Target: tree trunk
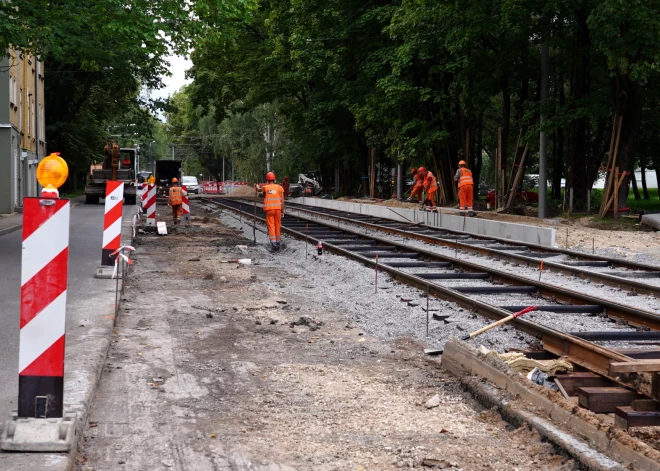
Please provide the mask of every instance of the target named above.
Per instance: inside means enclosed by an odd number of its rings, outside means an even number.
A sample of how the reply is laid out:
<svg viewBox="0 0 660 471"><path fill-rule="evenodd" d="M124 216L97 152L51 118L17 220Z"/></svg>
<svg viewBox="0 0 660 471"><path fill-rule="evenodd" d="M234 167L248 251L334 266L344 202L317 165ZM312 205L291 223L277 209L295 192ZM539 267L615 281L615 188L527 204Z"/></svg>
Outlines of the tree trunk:
<svg viewBox="0 0 660 471"><path fill-rule="evenodd" d="M650 196L648 191L646 177L646 165L642 165L641 168L641 177L643 193L643 196L645 200L650 200Z"/></svg>
<svg viewBox="0 0 660 471"><path fill-rule="evenodd" d="M501 168L505 171L503 172L499 169L495 171L503 173L504 181L506 181L506 174L508 151L508 139L510 128L511 98L509 88L508 77L505 73L502 83L503 102L502 117L502 127L501 150L500 163L501 161Z"/></svg>
<svg viewBox="0 0 660 471"><path fill-rule="evenodd" d="M634 166L633 165L633 169L630 174L630 180L635 200L641 200L641 195L640 195L634 170Z"/></svg>
<svg viewBox="0 0 660 471"><path fill-rule="evenodd" d="M621 187L619 191L618 198L619 207L627 207L628 189L630 185L634 164L636 157L641 125L642 103L643 103L641 86L628 76L618 75L614 80L616 110L622 118L622 122L621 135L619 145L619 151L617 157L617 165L621 171L631 172L631 174L625 176Z"/></svg>
<svg viewBox="0 0 660 471"><path fill-rule="evenodd" d="M560 125L556 131L556 140L555 144L556 152L553 166L552 189L552 198L558 200L561 198L561 179L564 172L564 130ZM559 90L559 107L563 108L565 104L565 98L563 74L560 73L558 86Z"/></svg>
<svg viewBox="0 0 660 471"><path fill-rule="evenodd" d="M574 211L586 211L587 193L589 189L588 180L589 156L587 141L589 129L589 121L587 117L579 117L572 122L570 128L570 141L569 158L570 170L568 187L573 189L573 196L574 200L573 207ZM576 49L576 65L573 72L572 89L573 100L578 103L589 95L589 48L590 38L587 23L588 9L582 8L575 11L576 19L575 43Z"/></svg>
<svg viewBox="0 0 660 471"><path fill-rule="evenodd" d="M474 199L476 200L478 197L480 178L480 176L483 164L482 151L483 123L483 112L479 114L477 129L475 130L476 134L474 154L474 163L472 168L474 185Z"/></svg>

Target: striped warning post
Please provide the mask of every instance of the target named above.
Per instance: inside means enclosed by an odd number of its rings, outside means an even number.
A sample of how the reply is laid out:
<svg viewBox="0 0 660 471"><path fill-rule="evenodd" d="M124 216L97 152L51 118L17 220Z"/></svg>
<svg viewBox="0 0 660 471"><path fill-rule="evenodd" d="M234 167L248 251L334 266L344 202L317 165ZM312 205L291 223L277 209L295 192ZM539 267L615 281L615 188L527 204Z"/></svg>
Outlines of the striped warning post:
<svg viewBox="0 0 660 471"><path fill-rule="evenodd" d="M115 261L111 259L110 255L120 247L122 217L123 207L123 201L124 183L115 181L106 181L105 209L101 265L106 266L113 266Z"/></svg>
<svg viewBox="0 0 660 471"><path fill-rule="evenodd" d="M19 363L19 390L18 411L19 417L62 417L65 334L70 209L69 199L47 199L27 196L24 200L24 213L22 233L21 296Z"/></svg>
<svg viewBox="0 0 660 471"><path fill-rule="evenodd" d="M143 208L146 213L146 225L151 226L156 226L156 196L157 192L156 185L149 185L146 195L146 200Z"/></svg>
<svg viewBox="0 0 660 471"><path fill-rule="evenodd" d="M190 221L190 213L189 200L187 194L187 187L182 185L182 189L184 193L182 196L182 212L183 220L186 221Z"/></svg>

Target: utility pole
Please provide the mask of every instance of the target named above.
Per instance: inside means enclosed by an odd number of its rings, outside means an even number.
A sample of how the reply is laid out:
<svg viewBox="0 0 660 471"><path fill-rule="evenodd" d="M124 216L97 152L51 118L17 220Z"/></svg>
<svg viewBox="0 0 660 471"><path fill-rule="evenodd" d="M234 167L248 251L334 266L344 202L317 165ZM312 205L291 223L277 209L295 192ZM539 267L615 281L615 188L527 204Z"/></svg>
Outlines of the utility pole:
<svg viewBox="0 0 660 471"><path fill-rule="evenodd" d="M541 86L540 95L541 111L540 122L541 126L540 135L539 181L538 218L545 219L547 212L547 173L548 161L547 157L548 139L547 135L543 128L546 118L543 108L547 102L549 79L548 75L549 67L549 49L548 42L546 41L541 44Z"/></svg>

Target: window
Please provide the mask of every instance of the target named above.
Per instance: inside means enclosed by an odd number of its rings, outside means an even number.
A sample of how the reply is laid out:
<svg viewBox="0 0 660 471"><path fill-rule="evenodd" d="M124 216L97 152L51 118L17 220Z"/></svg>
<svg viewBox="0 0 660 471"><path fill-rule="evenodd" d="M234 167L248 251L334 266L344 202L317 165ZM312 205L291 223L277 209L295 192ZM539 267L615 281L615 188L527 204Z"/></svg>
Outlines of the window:
<svg viewBox="0 0 660 471"><path fill-rule="evenodd" d="M9 87L10 88L9 92L10 104L15 105L16 103L16 89L17 83L16 79L12 76L10 76Z"/></svg>

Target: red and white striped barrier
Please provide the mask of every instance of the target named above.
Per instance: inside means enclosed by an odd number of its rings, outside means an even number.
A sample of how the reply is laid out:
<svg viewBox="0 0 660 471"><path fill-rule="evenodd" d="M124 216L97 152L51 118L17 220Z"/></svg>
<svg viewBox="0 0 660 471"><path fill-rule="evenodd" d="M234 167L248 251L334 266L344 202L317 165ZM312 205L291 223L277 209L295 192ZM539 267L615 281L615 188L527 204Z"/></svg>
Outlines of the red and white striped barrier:
<svg viewBox="0 0 660 471"><path fill-rule="evenodd" d="M146 214L146 226L156 226L156 206L157 190L156 185L148 185L148 189L146 195L146 199L145 203L143 207Z"/></svg>
<svg viewBox="0 0 660 471"><path fill-rule="evenodd" d="M47 199L27 196L24 200L24 213L22 235L21 300L20 319L19 374L19 388L18 417L63 417L63 384L67 285L70 212L69 199Z"/></svg>
<svg viewBox="0 0 660 471"><path fill-rule="evenodd" d="M120 247L122 217L123 207L123 201L124 183L115 181L106 181L106 188L104 224L101 265L107 266L111 266L115 263L110 259L110 254Z"/></svg>
<svg viewBox="0 0 660 471"><path fill-rule="evenodd" d="M206 182L202 182L202 192L208 194L218 194L222 193L223 189L223 184L221 183Z"/></svg>
<svg viewBox="0 0 660 471"><path fill-rule="evenodd" d="M182 196L182 212L183 220L189 222L190 220L190 212L189 199L187 195L187 188L186 186L182 186L182 187L184 193Z"/></svg>

